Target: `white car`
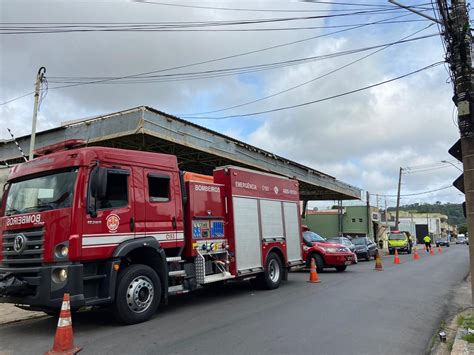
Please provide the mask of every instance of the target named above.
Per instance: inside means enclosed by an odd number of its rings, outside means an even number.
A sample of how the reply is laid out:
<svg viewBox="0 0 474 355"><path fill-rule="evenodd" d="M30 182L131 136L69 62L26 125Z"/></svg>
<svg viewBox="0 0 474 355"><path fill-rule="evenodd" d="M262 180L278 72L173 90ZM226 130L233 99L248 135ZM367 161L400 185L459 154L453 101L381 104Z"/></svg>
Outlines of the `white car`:
<svg viewBox="0 0 474 355"><path fill-rule="evenodd" d="M456 244L468 244L468 241L465 235L463 234L458 234L456 240Z"/></svg>

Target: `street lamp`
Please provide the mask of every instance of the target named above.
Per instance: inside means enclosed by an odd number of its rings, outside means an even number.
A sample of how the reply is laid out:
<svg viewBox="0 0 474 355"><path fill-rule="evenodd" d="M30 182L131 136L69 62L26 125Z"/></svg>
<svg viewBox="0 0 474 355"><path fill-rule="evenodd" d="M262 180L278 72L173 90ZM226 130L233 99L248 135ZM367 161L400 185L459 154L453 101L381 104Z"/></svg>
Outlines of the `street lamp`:
<svg viewBox="0 0 474 355"><path fill-rule="evenodd" d="M444 163L449 164L451 165L457 169L462 172L463 170L458 167L451 162L446 160L443 160L440 162Z"/></svg>

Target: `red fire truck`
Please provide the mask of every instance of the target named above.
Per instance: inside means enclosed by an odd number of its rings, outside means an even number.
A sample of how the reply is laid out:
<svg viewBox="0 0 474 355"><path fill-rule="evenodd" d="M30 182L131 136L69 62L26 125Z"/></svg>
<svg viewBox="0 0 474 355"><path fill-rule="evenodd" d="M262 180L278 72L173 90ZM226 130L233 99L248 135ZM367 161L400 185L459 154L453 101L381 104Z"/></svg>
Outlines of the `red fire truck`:
<svg viewBox="0 0 474 355"><path fill-rule="evenodd" d="M119 321L129 324L145 321L153 315L160 303L166 303L169 295L188 292L202 286L234 279L250 279L261 288L274 289L287 277L289 268L302 264L302 246L298 181L237 167L228 166L215 169L212 177L179 172L176 156L102 147L82 147L80 141L68 141L37 151L38 158L14 167L9 176L1 205L0 232L0 302L18 304L24 308L54 313L59 308L65 291L71 294L71 308L109 305Z"/></svg>

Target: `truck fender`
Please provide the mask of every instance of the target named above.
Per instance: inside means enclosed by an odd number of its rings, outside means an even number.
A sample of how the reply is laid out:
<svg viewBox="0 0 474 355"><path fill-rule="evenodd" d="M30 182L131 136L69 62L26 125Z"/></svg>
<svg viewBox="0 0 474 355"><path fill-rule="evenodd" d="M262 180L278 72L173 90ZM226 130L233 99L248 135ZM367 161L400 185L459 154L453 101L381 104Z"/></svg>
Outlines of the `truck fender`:
<svg viewBox="0 0 474 355"><path fill-rule="evenodd" d="M160 277L162 289L162 303L167 303L168 295L168 266L165 252L158 241L152 237L143 237L126 241L117 246L113 254L113 258L117 259L132 255L138 256L140 262L153 268Z"/></svg>

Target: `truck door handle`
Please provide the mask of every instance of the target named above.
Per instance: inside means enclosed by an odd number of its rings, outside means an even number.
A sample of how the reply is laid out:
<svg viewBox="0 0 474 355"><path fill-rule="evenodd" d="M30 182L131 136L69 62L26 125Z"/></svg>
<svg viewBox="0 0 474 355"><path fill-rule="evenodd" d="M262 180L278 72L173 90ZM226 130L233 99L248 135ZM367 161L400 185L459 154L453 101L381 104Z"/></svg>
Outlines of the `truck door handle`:
<svg viewBox="0 0 474 355"><path fill-rule="evenodd" d="M135 229L135 221L134 217L131 217L130 220L130 227L131 231L134 231Z"/></svg>
<svg viewBox="0 0 474 355"><path fill-rule="evenodd" d="M173 229L176 229L177 227L177 221L175 215L172 219L172 225Z"/></svg>

